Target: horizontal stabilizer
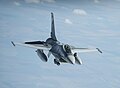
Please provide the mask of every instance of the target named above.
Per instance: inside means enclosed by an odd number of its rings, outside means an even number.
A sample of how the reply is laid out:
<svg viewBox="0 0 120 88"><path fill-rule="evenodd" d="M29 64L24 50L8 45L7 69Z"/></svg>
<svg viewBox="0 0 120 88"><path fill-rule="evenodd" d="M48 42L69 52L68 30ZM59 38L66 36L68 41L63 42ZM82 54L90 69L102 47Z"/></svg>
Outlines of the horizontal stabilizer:
<svg viewBox="0 0 120 88"><path fill-rule="evenodd" d="M33 41L29 42L25 42L25 44L45 44L45 42L43 41Z"/></svg>

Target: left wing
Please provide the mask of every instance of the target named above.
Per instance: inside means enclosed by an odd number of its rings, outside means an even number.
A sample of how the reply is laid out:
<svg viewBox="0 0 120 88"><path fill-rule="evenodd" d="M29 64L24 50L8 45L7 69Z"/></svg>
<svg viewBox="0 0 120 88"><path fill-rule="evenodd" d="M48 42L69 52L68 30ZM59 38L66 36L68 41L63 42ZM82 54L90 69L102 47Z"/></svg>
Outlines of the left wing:
<svg viewBox="0 0 120 88"><path fill-rule="evenodd" d="M12 40L11 42L13 45L14 46L18 45L32 48L45 50L49 51L51 47L46 45L45 42L37 41L30 42L18 43L14 43Z"/></svg>
<svg viewBox="0 0 120 88"><path fill-rule="evenodd" d="M103 52L98 48L77 48L73 47L71 48L72 52L77 52L81 53L88 52L94 52L99 51L101 53Z"/></svg>

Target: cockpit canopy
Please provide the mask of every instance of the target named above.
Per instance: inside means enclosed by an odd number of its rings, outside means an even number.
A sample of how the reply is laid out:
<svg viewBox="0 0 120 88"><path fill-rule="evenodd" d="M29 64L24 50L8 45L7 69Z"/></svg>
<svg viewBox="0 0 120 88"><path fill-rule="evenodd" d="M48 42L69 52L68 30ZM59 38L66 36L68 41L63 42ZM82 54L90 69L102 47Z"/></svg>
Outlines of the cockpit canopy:
<svg viewBox="0 0 120 88"><path fill-rule="evenodd" d="M71 50L70 46L68 44L64 44L66 45L63 45L63 47L66 53L72 53Z"/></svg>

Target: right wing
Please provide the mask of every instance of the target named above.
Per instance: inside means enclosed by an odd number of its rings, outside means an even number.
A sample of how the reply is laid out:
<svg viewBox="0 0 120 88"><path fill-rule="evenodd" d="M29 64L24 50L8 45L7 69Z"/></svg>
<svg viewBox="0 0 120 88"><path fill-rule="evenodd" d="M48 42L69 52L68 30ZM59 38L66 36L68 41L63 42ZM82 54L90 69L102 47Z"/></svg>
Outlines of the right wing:
<svg viewBox="0 0 120 88"><path fill-rule="evenodd" d="M77 48L73 47L70 49L74 52L84 53L85 52L94 52L99 51L101 53L103 52L98 48Z"/></svg>
<svg viewBox="0 0 120 88"><path fill-rule="evenodd" d="M51 47L44 44L46 43L39 41L28 42L20 43L14 43L12 40L11 42L13 45L14 46L18 45L32 48L45 50L48 51L52 48Z"/></svg>

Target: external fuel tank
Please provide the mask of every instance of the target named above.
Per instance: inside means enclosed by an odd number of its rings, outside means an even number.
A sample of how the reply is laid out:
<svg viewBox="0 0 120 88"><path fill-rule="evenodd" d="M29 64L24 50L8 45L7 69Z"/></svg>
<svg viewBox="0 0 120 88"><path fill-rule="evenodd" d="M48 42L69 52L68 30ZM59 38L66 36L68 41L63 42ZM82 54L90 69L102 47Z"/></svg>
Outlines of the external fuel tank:
<svg viewBox="0 0 120 88"><path fill-rule="evenodd" d="M37 49L36 51L38 56L39 56L42 61L47 62L48 61L47 57L43 51L42 49Z"/></svg>

